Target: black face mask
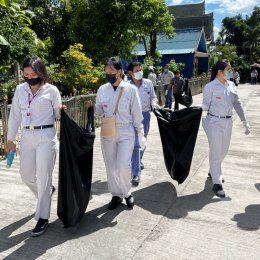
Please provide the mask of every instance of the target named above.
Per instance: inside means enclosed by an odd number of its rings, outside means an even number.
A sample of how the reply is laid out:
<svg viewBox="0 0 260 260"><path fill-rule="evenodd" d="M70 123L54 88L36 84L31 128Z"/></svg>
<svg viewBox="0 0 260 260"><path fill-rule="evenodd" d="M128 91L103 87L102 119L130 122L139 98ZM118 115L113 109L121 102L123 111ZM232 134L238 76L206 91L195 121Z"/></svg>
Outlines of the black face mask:
<svg viewBox="0 0 260 260"><path fill-rule="evenodd" d="M113 75L109 74L106 74L106 78L108 81L109 82L113 85L117 80L116 75L117 74L111 74Z"/></svg>
<svg viewBox="0 0 260 260"><path fill-rule="evenodd" d="M41 82L41 78L40 77L34 78L28 79L30 78L24 77L24 80L31 86L33 86L39 84Z"/></svg>

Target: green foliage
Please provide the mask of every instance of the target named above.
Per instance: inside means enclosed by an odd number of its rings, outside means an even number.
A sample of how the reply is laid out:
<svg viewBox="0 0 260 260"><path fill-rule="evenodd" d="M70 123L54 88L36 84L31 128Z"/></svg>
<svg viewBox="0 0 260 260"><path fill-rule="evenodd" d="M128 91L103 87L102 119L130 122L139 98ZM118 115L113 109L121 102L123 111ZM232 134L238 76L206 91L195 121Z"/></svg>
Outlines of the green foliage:
<svg viewBox="0 0 260 260"><path fill-rule="evenodd" d="M71 43L71 41L65 28L67 28L69 19L69 14L64 1L42 0L27 0L27 5L35 14L32 18L32 29L42 41L42 42L47 44L46 48L39 48L35 50L36 54L41 57L45 57L49 62L54 63L60 62L60 58L63 52L68 48Z"/></svg>
<svg viewBox="0 0 260 260"><path fill-rule="evenodd" d="M71 92L76 92L80 94L85 94L90 92L94 92L97 88L103 81L103 66L101 69L101 66L93 67L92 61L93 60L89 58L82 52L83 46L82 44L75 44L63 52L62 57L62 65L53 64L48 67L49 77L54 84L63 85Z"/></svg>
<svg viewBox="0 0 260 260"><path fill-rule="evenodd" d="M24 60L26 56L30 54L32 49L34 49L38 44L36 35L33 31L29 29L31 22L30 17L33 13L26 9L25 9L23 5L18 4L18 1L13 1L5 7L2 5L0 5L0 16L1 24L5 25L0 27L0 34L10 45L0 45L0 73L6 70L6 68L11 67L16 60L20 62Z"/></svg>
<svg viewBox="0 0 260 260"><path fill-rule="evenodd" d="M148 71L149 66L153 66L154 68L154 62L153 58L149 57L148 57L146 58L145 59L143 65L142 63L142 67L144 74L144 78L147 78L149 74L149 69Z"/></svg>
<svg viewBox="0 0 260 260"><path fill-rule="evenodd" d="M243 19L241 15L238 15L234 17L227 17L223 19L222 23L222 27L221 34L217 41L217 45L236 45L236 52L238 56L243 56L244 60L250 63L258 60L260 57L258 50L258 48L260 45L260 8L256 6L253 11L251 15Z"/></svg>
<svg viewBox="0 0 260 260"><path fill-rule="evenodd" d="M164 0L149 0L145 1L141 0L132 1L118 0L109 1L105 0L80 1L72 0L71 4L69 28L69 34L74 41L83 43L85 52L89 54L95 61L103 61L112 56L131 57L131 51L138 41L140 37L145 36L148 34L152 37L153 43L150 48L154 48L154 43L156 43L156 32L163 32L173 35L172 19ZM152 49L154 54L156 49Z"/></svg>
<svg viewBox="0 0 260 260"><path fill-rule="evenodd" d="M177 62L173 59L168 63L169 69L170 71L174 72L178 70L182 73L183 69L185 68L185 64L183 63L175 63Z"/></svg>
<svg viewBox="0 0 260 260"><path fill-rule="evenodd" d="M8 99L10 102L12 98L17 84L16 80L13 78L12 78L10 79L6 82L1 84L0 87L0 91L2 95L3 93L3 96L0 96L0 100L4 98Z"/></svg>

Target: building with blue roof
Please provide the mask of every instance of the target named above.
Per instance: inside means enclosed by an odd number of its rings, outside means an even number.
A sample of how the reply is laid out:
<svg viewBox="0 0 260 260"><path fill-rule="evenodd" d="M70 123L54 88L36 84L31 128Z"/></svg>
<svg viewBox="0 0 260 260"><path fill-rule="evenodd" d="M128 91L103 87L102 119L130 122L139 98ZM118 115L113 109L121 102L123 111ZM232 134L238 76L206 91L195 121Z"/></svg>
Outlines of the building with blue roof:
<svg viewBox="0 0 260 260"><path fill-rule="evenodd" d="M163 35L158 35L157 49L162 56L160 65L164 65L168 63L173 59L178 63L184 63L185 67L182 73L185 78L191 78L194 74L197 75L208 72L208 66L209 54L207 48L205 34L203 28L190 28L188 29L175 29L176 35L172 38L168 38ZM145 50L143 44L139 44L133 49L133 54L137 56L138 60L143 61L145 57Z"/></svg>

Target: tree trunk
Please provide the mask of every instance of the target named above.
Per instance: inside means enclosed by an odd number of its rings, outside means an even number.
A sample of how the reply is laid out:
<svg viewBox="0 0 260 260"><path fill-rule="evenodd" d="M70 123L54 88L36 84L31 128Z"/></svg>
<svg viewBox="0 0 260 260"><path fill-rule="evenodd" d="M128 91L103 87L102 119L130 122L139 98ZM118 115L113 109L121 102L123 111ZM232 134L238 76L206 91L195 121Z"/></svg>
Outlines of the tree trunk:
<svg viewBox="0 0 260 260"><path fill-rule="evenodd" d="M148 51L146 40L144 36L142 36L143 44L145 49L146 57L149 57L150 55L150 53Z"/></svg>
<svg viewBox="0 0 260 260"><path fill-rule="evenodd" d="M154 30L153 32L150 32L150 54L152 58L155 58L156 54L157 42L157 34Z"/></svg>

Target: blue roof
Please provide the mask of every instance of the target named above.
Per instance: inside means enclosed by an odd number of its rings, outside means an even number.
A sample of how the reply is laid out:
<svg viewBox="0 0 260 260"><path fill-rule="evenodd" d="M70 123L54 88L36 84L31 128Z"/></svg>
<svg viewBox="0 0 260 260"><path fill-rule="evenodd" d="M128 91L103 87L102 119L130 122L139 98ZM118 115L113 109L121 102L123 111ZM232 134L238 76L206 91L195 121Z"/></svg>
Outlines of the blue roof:
<svg viewBox="0 0 260 260"><path fill-rule="evenodd" d="M166 38L164 35L160 34L158 38L157 49L162 55L169 54L184 54L193 53L196 51L207 53L206 41L204 31L202 28L195 28L193 29L176 29L175 31L176 35L172 38ZM139 56L145 55L145 52L143 44L139 44L134 48L133 53Z"/></svg>

